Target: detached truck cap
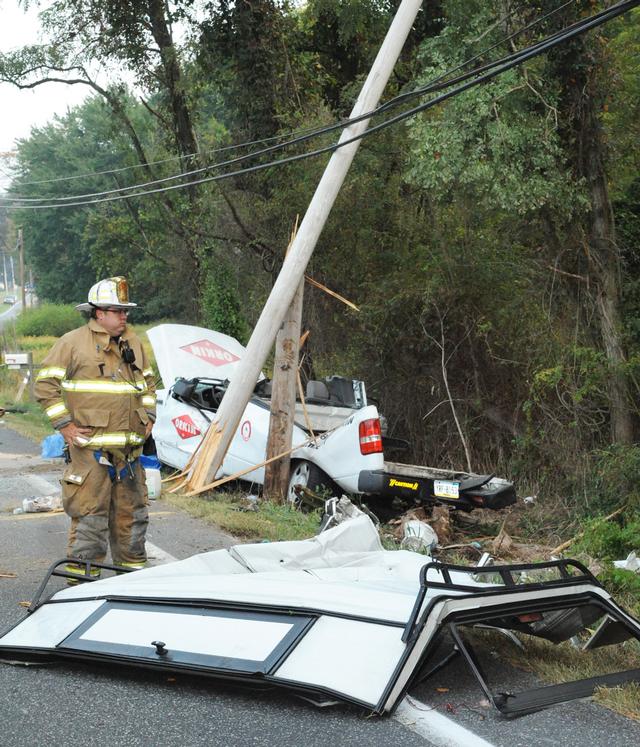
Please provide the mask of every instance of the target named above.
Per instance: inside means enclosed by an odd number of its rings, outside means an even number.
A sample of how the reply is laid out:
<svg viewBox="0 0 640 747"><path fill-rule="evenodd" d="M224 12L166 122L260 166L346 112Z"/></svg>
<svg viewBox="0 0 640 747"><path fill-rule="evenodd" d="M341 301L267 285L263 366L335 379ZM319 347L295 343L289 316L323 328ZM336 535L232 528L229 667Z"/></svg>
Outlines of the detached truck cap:
<svg viewBox="0 0 640 747"><path fill-rule="evenodd" d="M92 286L88 294L88 302L79 304L75 308L80 311L91 311L92 308L109 308L128 309L137 307L137 304L130 302L129 299L128 284L126 278L122 276L118 276L104 279L102 279Z"/></svg>

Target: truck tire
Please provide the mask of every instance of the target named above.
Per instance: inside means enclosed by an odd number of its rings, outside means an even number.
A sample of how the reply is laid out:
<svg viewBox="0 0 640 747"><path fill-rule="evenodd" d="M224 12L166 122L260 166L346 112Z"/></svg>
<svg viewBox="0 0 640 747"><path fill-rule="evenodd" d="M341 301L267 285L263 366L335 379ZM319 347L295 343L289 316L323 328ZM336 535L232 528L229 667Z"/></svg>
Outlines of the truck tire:
<svg viewBox="0 0 640 747"><path fill-rule="evenodd" d="M316 492L333 489L333 482L326 473L314 464L305 460L298 460L291 463L291 472L287 494L287 500L292 503L297 503L299 499L294 489L297 484Z"/></svg>

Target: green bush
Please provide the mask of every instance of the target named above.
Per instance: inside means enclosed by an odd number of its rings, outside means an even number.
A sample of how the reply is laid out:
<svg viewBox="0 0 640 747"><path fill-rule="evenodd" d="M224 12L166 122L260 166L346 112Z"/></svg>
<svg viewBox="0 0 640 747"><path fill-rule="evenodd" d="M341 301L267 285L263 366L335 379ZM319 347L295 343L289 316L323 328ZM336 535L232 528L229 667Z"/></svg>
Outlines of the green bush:
<svg viewBox="0 0 640 747"><path fill-rule="evenodd" d="M203 285L201 296L201 306L202 324L208 328L234 337L243 343L249 338L249 328L241 309L239 296L232 282L232 275L228 267L221 263L214 266L210 261L206 268L206 280Z"/></svg>
<svg viewBox="0 0 640 747"><path fill-rule="evenodd" d="M593 557L603 560L623 559L632 551L640 549L640 519L634 517L626 521L617 522L613 520L605 521L596 519L585 525L583 535L575 546L576 550L584 552Z"/></svg>
<svg viewBox="0 0 640 747"><path fill-rule="evenodd" d="M20 315L16 322L16 331L19 336L50 336L59 337L69 331L83 325L85 321L80 313L71 305L45 304L38 307L27 310Z"/></svg>
<svg viewBox="0 0 640 747"><path fill-rule="evenodd" d="M608 564L598 575L598 579L609 593L624 607L630 612L636 616L640 615L640 575L635 572L617 568L612 564Z"/></svg>
<svg viewBox="0 0 640 747"><path fill-rule="evenodd" d="M589 498L586 514L594 515L609 513L623 503L636 510L640 509L640 484L637 479L640 474L640 445L612 445L607 448L593 453L593 465L585 482L585 490Z"/></svg>

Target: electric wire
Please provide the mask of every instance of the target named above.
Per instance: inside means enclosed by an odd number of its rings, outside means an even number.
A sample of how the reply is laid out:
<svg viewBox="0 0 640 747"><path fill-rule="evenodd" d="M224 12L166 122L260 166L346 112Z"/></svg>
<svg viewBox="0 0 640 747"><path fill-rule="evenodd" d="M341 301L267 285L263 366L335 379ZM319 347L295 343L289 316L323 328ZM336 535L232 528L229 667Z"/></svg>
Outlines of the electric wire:
<svg viewBox="0 0 640 747"><path fill-rule="evenodd" d="M12 206L21 209L47 209L61 207L73 207L125 199L159 193L234 177L309 158L333 151L378 132L398 122L413 116L475 86L486 82L529 59L538 56L549 49L563 42L613 19L639 4L640 0L625 0L592 16L581 20L533 45L500 60L496 63L490 63L478 69L487 70L483 74L456 87L424 103L396 115L377 125L367 129L355 136L346 138L336 143L304 153L294 155L268 162L242 168L238 170L153 189L126 194L111 194L94 199L84 199L60 204L30 205L19 204ZM370 114L351 119L350 124L366 119ZM245 157L233 159L225 165L236 163ZM466 74L453 80L459 80L470 77ZM445 84L438 84L437 88L445 87ZM452 85L448 81L446 86Z"/></svg>
<svg viewBox="0 0 640 747"><path fill-rule="evenodd" d="M194 153L173 156L163 159L155 160L114 168L48 179L20 182L20 186L28 186L55 183L106 175L116 174L135 169L145 168L162 164L190 158L235 150L255 145L259 145L295 135L305 134L311 131L315 131L318 128L303 128L287 133L282 133L271 137L242 142ZM185 174L190 172L182 172Z"/></svg>
<svg viewBox="0 0 640 747"><path fill-rule="evenodd" d="M332 125L319 128L304 128L266 138L243 142L204 151L204 152L179 155L132 165L48 179L21 182L19 186L29 186L55 183L99 176L121 173L127 171L196 157L200 155L226 152L251 146L264 144L277 140L306 134L319 135L337 128L345 127L357 120L344 119ZM517 30L453 68L443 73L428 84L426 88L443 80L453 73L464 68L473 62L565 9L569 5L573 4L578 0L567 0L563 4ZM382 112L408 98L423 94L428 91L423 87L419 89L399 94L367 114L363 115L363 118ZM179 178L199 172L196 170L175 175L171 178ZM17 199L37 199L12 195ZM201 169L213 168L217 164L212 164ZM121 189L136 188L135 184ZM150 181L144 183L150 185L158 182ZM78 196L71 196L66 199L74 199ZM508 17L516 13L515 9ZM120 190L112 190L114 194ZM282 143L283 147L289 143Z"/></svg>
<svg viewBox="0 0 640 747"><path fill-rule="evenodd" d="M125 191L139 189L165 183L228 166L291 146L321 135L346 127L385 111L410 97L419 97L464 80L485 69L501 63L505 58L501 58L486 65L444 82L447 77L470 64L486 54L565 8L577 0L568 0L564 4L532 22L450 70L446 71L432 81L417 89L398 95L371 111L355 117L344 119L333 124L319 128L309 128L300 131L299 136L274 146L269 147L225 161L207 165L199 168L157 179L107 190L57 197L29 197L13 194L0 199L8 200L20 204L47 201L57 203L64 203L80 199L105 196L113 194L121 194ZM264 143L282 137L289 137L288 133L268 139L254 141L234 146L227 146L212 152L221 152L255 144ZM117 173L118 169L113 171L94 172L98 174Z"/></svg>
<svg viewBox="0 0 640 747"><path fill-rule="evenodd" d="M468 79L478 73L496 66L520 53L516 52L509 56L501 58L449 80L444 80L447 76L474 61L498 45L507 41L527 29L566 7L576 0L569 0L567 2L489 48L421 87L397 96L373 110L355 117L349 118L321 128L311 129L305 134L285 142L224 161L161 178L107 190L57 197L23 197L16 195L10 195L3 198L12 202L14 207L28 207L24 203L44 202L64 204L75 204L75 201L91 198L105 197L109 195L121 195L127 191L147 188L213 170L219 169L274 152L287 147L304 142L314 137L347 127L369 118L394 106L410 97L418 97L437 91ZM184 185L204 183L200 180L194 180ZM573 25L582 24L582 20Z"/></svg>
<svg viewBox="0 0 640 747"><path fill-rule="evenodd" d="M443 80L453 73L463 69L473 62L477 61L493 50L503 45L517 37L523 33L533 28L576 2L578 0L567 0L563 4L534 20L507 36L453 68L443 73L428 84L426 85L431 86L436 84ZM415 95L420 89L399 94L389 101L377 108L376 111L383 111L393 102L399 101Z"/></svg>

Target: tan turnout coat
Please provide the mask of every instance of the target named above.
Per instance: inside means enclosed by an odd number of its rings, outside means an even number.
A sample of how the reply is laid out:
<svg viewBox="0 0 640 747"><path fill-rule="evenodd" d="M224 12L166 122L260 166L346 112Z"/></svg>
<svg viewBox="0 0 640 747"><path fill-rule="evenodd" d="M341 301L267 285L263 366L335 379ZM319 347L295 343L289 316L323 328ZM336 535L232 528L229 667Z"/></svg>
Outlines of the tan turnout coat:
<svg viewBox="0 0 640 747"><path fill-rule="evenodd" d="M72 331L60 338L46 357L36 378L35 393L54 427L59 429L70 422L93 429L83 446L95 450L127 452L142 446L148 421L155 419L155 388L153 372L139 338L127 327L119 340L128 342L135 355L135 362L131 367L123 361L120 347L95 320L91 319L87 325Z"/></svg>

